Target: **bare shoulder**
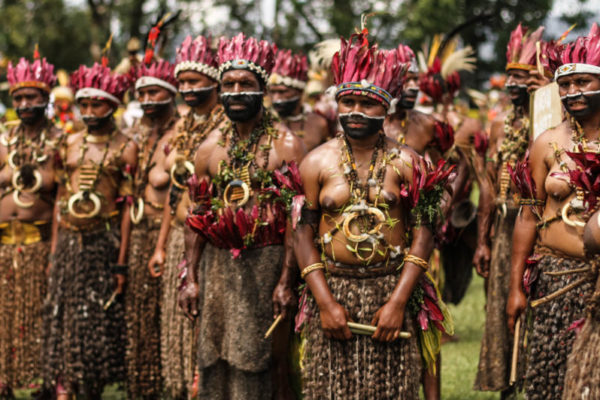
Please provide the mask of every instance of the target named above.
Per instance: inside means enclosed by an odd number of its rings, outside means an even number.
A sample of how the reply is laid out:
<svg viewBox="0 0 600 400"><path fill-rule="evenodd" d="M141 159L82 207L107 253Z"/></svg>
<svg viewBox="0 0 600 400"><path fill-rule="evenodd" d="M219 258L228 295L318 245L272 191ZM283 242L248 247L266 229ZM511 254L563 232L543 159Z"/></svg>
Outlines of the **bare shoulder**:
<svg viewBox="0 0 600 400"><path fill-rule="evenodd" d="M223 134L221 128L215 128L210 132L198 147L197 154L204 154L209 153L213 150L215 146L219 145L223 140Z"/></svg>
<svg viewBox="0 0 600 400"><path fill-rule="evenodd" d="M570 139L571 132L570 131L570 126L568 121L564 121L556 127L544 131L539 137L535 139L534 143L534 147L537 147L549 145L552 143L557 143L562 141Z"/></svg>
<svg viewBox="0 0 600 400"><path fill-rule="evenodd" d="M328 126L328 121L325 117L318 113L313 111L311 111L307 116L307 123L322 129L327 129L328 131L329 124Z"/></svg>
<svg viewBox="0 0 600 400"><path fill-rule="evenodd" d="M304 158L301 165L303 169L309 168L315 170L319 170L325 167L330 167L339 157L339 139L333 138L311 150Z"/></svg>
<svg viewBox="0 0 600 400"><path fill-rule="evenodd" d="M277 131L277 135L274 141L274 145L281 158L287 161L294 160L299 161L306 155L306 149L303 140L282 124L276 124Z"/></svg>
<svg viewBox="0 0 600 400"><path fill-rule="evenodd" d="M421 125L427 126L433 128L434 124L436 123L436 119L430 114L427 114L417 110L411 110L409 113L409 119L418 123Z"/></svg>

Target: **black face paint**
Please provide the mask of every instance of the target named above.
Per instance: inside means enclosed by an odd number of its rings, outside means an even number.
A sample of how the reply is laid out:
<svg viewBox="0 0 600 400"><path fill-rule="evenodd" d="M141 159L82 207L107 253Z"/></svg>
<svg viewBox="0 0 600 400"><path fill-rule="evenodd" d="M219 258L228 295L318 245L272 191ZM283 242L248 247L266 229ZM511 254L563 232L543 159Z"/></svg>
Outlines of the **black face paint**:
<svg viewBox="0 0 600 400"><path fill-rule="evenodd" d="M152 118L159 116L166 112L171 105L173 100L171 98L166 100L160 101L154 101L144 102L140 104L144 114Z"/></svg>
<svg viewBox="0 0 600 400"><path fill-rule="evenodd" d="M34 124L40 120L40 119L45 117L45 111L47 107L47 103L42 105L36 105L28 107L20 107L15 110L20 119L24 124L29 125ZM26 116L23 114L30 114Z"/></svg>
<svg viewBox="0 0 600 400"><path fill-rule="evenodd" d="M418 95L419 90L415 88L413 89L408 89L402 92L401 96L399 100L398 106L403 109L413 109Z"/></svg>
<svg viewBox="0 0 600 400"><path fill-rule="evenodd" d="M249 92L231 93L227 92L221 94L221 100L226 114L232 122L245 122L250 120L256 116L260 111L262 107L263 92ZM232 109L232 105L241 105L245 108L236 109Z"/></svg>
<svg viewBox="0 0 600 400"><path fill-rule="evenodd" d="M384 116L380 117L371 117L359 112L353 112L351 113L347 113L339 114L340 123L345 133L352 139L362 139L376 134L383 129L383 125L385 118ZM359 128L347 126L352 123L361 123L363 126Z"/></svg>
<svg viewBox="0 0 600 400"><path fill-rule="evenodd" d="M273 107L277 112L279 116L284 118L292 115L298 104L300 100L300 96L297 96L292 98L284 100L274 101L272 103Z"/></svg>
<svg viewBox="0 0 600 400"><path fill-rule="evenodd" d="M563 96L561 98L562 103L570 114L577 119L586 118L600 111L600 90L596 91L580 92L576 94ZM586 107L578 110L571 109L569 103L576 101L586 103Z"/></svg>
<svg viewBox="0 0 600 400"><path fill-rule="evenodd" d="M191 107L197 107L205 103L209 99L212 94L213 90L217 87L213 85L214 86L200 88L196 88L189 90L180 90L179 92L187 105Z"/></svg>
<svg viewBox="0 0 600 400"><path fill-rule="evenodd" d="M529 94L527 91L527 85L508 84L504 86L511 95L511 102L516 106L525 106L529 101ZM519 95L513 99L512 97L513 94Z"/></svg>
<svg viewBox="0 0 600 400"><path fill-rule="evenodd" d="M89 131L93 131L98 130L106 126L106 124L111 122L114 110L111 110L103 116L86 115L82 115L81 117L83 121L86 125Z"/></svg>

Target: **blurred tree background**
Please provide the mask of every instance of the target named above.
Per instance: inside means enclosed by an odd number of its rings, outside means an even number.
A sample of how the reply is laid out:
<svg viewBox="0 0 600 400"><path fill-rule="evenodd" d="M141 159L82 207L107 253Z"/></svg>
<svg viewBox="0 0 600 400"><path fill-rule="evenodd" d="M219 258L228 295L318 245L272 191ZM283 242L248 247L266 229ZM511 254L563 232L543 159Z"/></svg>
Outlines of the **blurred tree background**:
<svg viewBox="0 0 600 400"><path fill-rule="evenodd" d="M232 35L239 31L273 40L281 47L307 51L317 41L342 35L347 36L360 24L360 14L366 12L376 13L369 21L370 35L384 47L392 47L403 41L417 50L436 33L448 32L462 24L466 26L459 32L463 43L471 45L479 53L478 70L470 79L479 85L494 72L502 71L505 63L505 47L511 30L521 21L534 28L543 23L553 5L553 0L326 0L319 1L299 0L201 0L197 1L153 0L0 0L0 14L3 22L0 26L0 51L5 59L16 61L21 56L31 56L35 43L39 43L40 52L58 67L72 70L82 63L88 64L100 58L100 51L112 31L114 35L111 57L113 66L123 57L127 41L132 37L144 38L151 26L165 12L182 11L177 20L165 29L161 55L173 59L175 48L187 33L193 34ZM567 23L579 22L579 33L585 32L594 13L582 9L588 0L570 0L577 6L561 17Z"/></svg>

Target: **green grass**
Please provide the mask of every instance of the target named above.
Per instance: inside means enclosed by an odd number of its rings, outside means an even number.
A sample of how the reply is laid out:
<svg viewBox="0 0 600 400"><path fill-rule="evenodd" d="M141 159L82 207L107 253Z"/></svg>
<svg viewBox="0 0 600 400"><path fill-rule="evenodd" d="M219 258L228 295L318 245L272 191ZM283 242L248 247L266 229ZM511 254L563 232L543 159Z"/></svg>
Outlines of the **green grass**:
<svg viewBox="0 0 600 400"><path fill-rule="evenodd" d="M465 297L458 306L448 305L455 321L455 332L459 341L444 344L442 348L442 400L464 400L475 399L480 400L499 399L499 393L479 392L472 389L476 374L485 319L484 307L485 301L482 278L475 276L469 288Z"/></svg>
<svg viewBox="0 0 600 400"><path fill-rule="evenodd" d="M477 392L472 389L476 374L485 317L484 312L485 299L483 289L483 279L476 275L463 301L457 306L449 306L455 321L456 327L455 331L459 341L446 343L442 349L442 400L484 400L499 399L499 393ZM109 400L118 400L125 399L125 393L115 385L107 388L102 399ZM30 399L29 391L20 391L16 393L18 399Z"/></svg>

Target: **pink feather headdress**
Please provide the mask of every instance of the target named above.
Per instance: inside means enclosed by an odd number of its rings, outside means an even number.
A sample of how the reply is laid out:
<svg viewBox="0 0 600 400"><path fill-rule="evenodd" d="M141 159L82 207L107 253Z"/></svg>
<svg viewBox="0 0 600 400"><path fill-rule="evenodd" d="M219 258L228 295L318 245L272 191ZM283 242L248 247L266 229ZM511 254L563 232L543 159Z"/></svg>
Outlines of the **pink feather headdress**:
<svg viewBox="0 0 600 400"><path fill-rule="evenodd" d="M298 54L294 54L289 50L285 50L281 49L276 54L274 66L269 80L269 84L274 85L283 85L302 90L304 89L308 80L308 62L305 55Z"/></svg>
<svg viewBox="0 0 600 400"><path fill-rule="evenodd" d="M533 32L529 32L527 27L523 27L520 22L516 29L512 31L507 47L507 51L506 55L507 61L506 70L513 69L518 69L530 71L536 69L537 62L536 61L536 43L539 41L544 47L546 44L542 39L544 27L540 27Z"/></svg>
<svg viewBox="0 0 600 400"><path fill-rule="evenodd" d="M574 42L558 47L549 49L548 54L551 68L555 70L555 79L564 76L579 73L587 73L600 75L600 29L596 23L594 23L587 37L578 37Z"/></svg>
<svg viewBox="0 0 600 400"><path fill-rule="evenodd" d="M142 63L130 71L129 75L132 81L135 81L135 89L138 90L144 87L151 86L158 86L168 90L175 95L177 92L178 83L175 77L174 72L175 66L164 59L163 60L155 61L148 65Z"/></svg>
<svg viewBox="0 0 600 400"><path fill-rule="evenodd" d="M414 52L410 47L406 45L400 44L397 49L398 53L399 60L401 63L409 65L408 68L408 72L419 73L419 68L418 63Z"/></svg>
<svg viewBox="0 0 600 400"><path fill-rule="evenodd" d="M222 77L223 73L231 69L243 69L248 70L258 75L264 84L268 83L269 76L273 68L275 60L275 53L277 49L275 45L263 40L259 41L251 37L247 39L243 33L240 33L231 39L223 38L220 39L218 52L219 74L219 81Z"/></svg>
<svg viewBox="0 0 600 400"><path fill-rule="evenodd" d="M88 98L97 98L110 101L117 105L121 104L124 94L129 87L130 82L125 76L111 72L110 68L96 63L91 67L81 66L71 74L70 81L70 85L75 93L75 99Z"/></svg>
<svg viewBox="0 0 600 400"><path fill-rule="evenodd" d="M176 66L174 72L175 78L181 71L193 71L201 73L209 77L214 80L218 80L218 67L215 55L210 47L210 39L203 36L198 36L194 39L188 35L177 50L176 59Z"/></svg>
<svg viewBox="0 0 600 400"><path fill-rule="evenodd" d="M21 58L15 67L10 61L7 68L7 79L10 85L9 94L12 94L15 90L26 87L30 87L39 89L49 94L51 89L56 84L56 77L54 73L54 66L47 62L45 58L40 59L38 54L38 57L34 57L34 61L30 63L27 59Z"/></svg>
<svg viewBox="0 0 600 400"><path fill-rule="evenodd" d="M405 50L403 44L392 50L379 50L376 45L370 46L365 31L359 34L352 34L348 42L342 37L340 51L335 54L332 61L332 70L335 84L337 85L336 98L346 95L364 95L381 102L385 107L389 107L393 99L401 93L402 88L408 67L406 63L402 62Z"/></svg>

